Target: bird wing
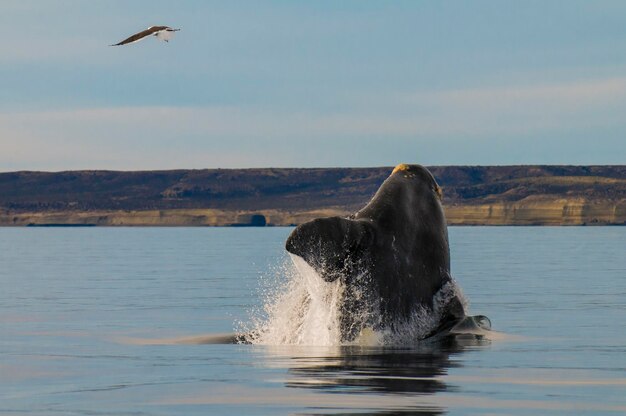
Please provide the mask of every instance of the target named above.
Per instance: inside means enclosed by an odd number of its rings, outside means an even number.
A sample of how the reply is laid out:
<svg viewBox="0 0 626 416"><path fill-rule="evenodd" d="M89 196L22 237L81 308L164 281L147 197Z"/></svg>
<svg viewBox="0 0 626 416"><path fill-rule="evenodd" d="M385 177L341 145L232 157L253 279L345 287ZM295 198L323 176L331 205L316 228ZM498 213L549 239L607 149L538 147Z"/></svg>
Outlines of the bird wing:
<svg viewBox="0 0 626 416"><path fill-rule="evenodd" d="M145 30L135 34L120 42L116 44L110 46L119 46L124 45L142 40L146 37L151 35L160 30L164 30L165 26L153 26Z"/></svg>

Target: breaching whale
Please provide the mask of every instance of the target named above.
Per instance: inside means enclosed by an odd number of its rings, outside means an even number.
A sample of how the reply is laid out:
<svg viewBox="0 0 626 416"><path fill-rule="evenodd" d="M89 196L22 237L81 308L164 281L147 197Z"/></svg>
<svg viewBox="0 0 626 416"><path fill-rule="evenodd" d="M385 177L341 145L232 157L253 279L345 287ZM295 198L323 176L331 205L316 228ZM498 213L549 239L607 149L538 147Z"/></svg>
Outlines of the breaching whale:
<svg viewBox="0 0 626 416"><path fill-rule="evenodd" d="M324 281L332 282L342 278L345 288L341 305L340 326L342 341L352 341L366 329L397 331L402 324L409 322L416 313L426 311L434 320L420 339L428 338L438 334L454 332L455 327L466 329L468 325L487 329L490 325L486 317L467 317L464 304L456 289L450 273L450 259L447 228L441 202L442 192L433 175L424 166L401 164L396 166L367 205L349 217L334 217L314 219L295 228L286 241L286 251L304 259Z"/></svg>

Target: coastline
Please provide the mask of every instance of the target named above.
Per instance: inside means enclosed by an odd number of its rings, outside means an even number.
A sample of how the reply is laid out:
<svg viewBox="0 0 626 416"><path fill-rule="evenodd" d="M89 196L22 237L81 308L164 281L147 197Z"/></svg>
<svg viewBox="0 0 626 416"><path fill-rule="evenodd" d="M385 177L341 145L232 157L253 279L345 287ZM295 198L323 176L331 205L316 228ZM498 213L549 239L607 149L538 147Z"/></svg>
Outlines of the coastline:
<svg viewBox="0 0 626 416"><path fill-rule="evenodd" d="M366 204L391 172L391 167L367 168L291 168L217 169L160 171L112 171L14 172L0 173L0 226L284 226L297 225L314 218L351 215ZM589 166L529 165L525 166L434 166L428 167L443 190L443 203L448 225L626 225L626 165Z"/></svg>
<svg viewBox="0 0 626 416"><path fill-rule="evenodd" d="M0 213L0 226L192 226L293 226L320 217L351 215L352 211L339 207L299 211L281 210L256 210L252 211L209 209L136 210L131 211L119 210L87 211L6 212ZM499 203L476 205L457 205L443 206L449 226L545 226L626 225L626 200L616 201L593 201L560 199L554 200L531 200L512 203Z"/></svg>

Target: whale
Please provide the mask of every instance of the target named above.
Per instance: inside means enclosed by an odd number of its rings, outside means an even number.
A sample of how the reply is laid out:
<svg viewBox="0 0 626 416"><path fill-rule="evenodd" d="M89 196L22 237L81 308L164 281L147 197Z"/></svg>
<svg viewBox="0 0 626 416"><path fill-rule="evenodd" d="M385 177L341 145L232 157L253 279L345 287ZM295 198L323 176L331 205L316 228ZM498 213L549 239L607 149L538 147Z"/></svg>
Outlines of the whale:
<svg viewBox="0 0 626 416"><path fill-rule="evenodd" d="M429 316L428 326L415 335L421 339L455 333L460 328L489 329L490 325L488 318L482 316L467 318L464 299L450 273L450 255L447 226L442 205L442 190L426 167L414 164L397 165L369 202L362 209L346 217L338 216L314 219L296 227L287 238L285 248L291 255L301 258L326 282L341 281L344 287L340 308L340 327L342 342L353 340L366 331L404 331L416 316Z"/></svg>

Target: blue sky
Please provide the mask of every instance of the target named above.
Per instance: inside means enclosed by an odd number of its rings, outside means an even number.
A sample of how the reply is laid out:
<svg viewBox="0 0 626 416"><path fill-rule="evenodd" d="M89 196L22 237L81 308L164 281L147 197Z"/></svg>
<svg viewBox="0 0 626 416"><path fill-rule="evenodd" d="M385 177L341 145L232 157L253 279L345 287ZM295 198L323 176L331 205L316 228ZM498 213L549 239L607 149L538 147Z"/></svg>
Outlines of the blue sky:
<svg viewBox="0 0 626 416"><path fill-rule="evenodd" d="M626 1L220 1L54 1L2 0L0 25L0 170L147 169L254 167L379 166L408 162L430 165L531 164L626 164ZM182 29L169 44L152 39L123 47L107 46L149 26L162 24Z"/></svg>

